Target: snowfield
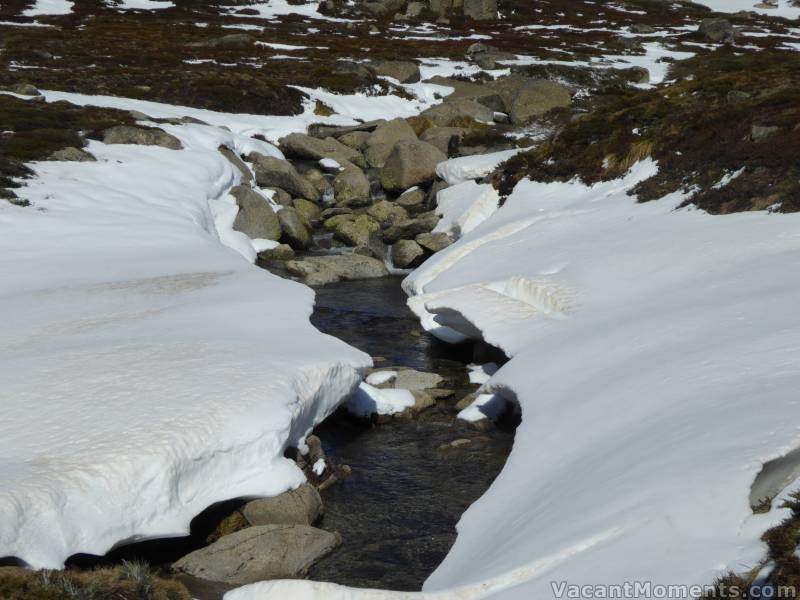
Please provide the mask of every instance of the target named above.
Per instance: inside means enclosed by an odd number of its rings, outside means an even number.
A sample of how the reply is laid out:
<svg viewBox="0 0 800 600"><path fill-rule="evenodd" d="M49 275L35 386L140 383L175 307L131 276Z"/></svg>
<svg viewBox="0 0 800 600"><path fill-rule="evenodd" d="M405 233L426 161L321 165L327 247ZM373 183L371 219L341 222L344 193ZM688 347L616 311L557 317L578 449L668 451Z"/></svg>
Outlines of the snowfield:
<svg viewBox="0 0 800 600"><path fill-rule="evenodd" d="M753 213L713 216L697 210L675 208L684 198L676 195L640 205L626 193L635 183L655 173L657 165L643 161L623 180L599 184L521 182L503 206L453 245L429 260L404 281L411 307L442 338L481 338L504 349L512 359L484 384L484 389L521 405L522 419L511 456L497 481L460 519L456 544L419 593L361 591L312 582L265 582L230 592L225 600L478 599L526 600L555 597L551 582L596 585L649 580L655 584L709 584L727 569L739 571L756 565L766 552L759 535L788 514L783 508L755 516L748 503L750 488L763 463L799 447L800 372L800 215Z"/></svg>
<svg viewBox="0 0 800 600"><path fill-rule="evenodd" d="M190 520L214 502L233 497L274 495L304 482L303 473L282 454L288 445L296 445L360 383L360 369L371 365L369 357L315 330L308 321L313 305L313 291L256 268L219 239L248 254L249 240L236 232L217 228L215 216L236 208L227 192L240 175L216 149L223 142L240 151L251 142L217 128L193 125L168 128L182 139L185 150L92 143L88 149L99 159L96 163L37 163L36 175L22 192L34 205L26 208L0 203L0 271L3 275L0 291L0 403L3 407L0 444L0 556L17 556L33 567L57 568L75 552L103 554L120 541L187 534Z"/></svg>

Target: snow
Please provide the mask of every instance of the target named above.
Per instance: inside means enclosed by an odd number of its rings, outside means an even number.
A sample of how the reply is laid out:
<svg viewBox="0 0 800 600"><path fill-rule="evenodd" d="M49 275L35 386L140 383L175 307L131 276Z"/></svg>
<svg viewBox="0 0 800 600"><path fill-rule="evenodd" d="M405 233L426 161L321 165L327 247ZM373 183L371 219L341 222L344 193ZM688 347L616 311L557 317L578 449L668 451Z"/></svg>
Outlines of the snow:
<svg viewBox="0 0 800 600"><path fill-rule="evenodd" d="M438 164L436 171L438 176L446 181L450 186L467 181L484 177L491 173L498 166L523 150L520 149L508 150L485 154L453 158Z"/></svg>
<svg viewBox="0 0 800 600"><path fill-rule="evenodd" d="M490 378L500 367L495 363L487 363L482 365L476 364L472 364L468 365L468 375L470 383L477 384L485 384Z"/></svg>
<svg viewBox="0 0 800 600"><path fill-rule="evenodd" d="M475 422L487 419L492 420L497 420L506 409L507 402L501 395L491 394L480 394L469 406L458 413L457 418L463 420L470 422Z"/></svg>
<svg viewBox="0 0 800 600"><path fill-rule="evenodd" d="M176 6L171 0L119 0L119 4L115 4L114 7L121 10L159 10Z"/></svg>
<svg viewBox="0 0 800 600"><path fill-rule="evenodd" d="M728 13L734 13L742 11L752 11L767 15L787 18L788 19L796 19L800 18L800 7L792 6L792 0L779 0L779 8L768 8L758 7L759 2L755 0L697 0L697 3L708 7L717 12Z"/></svg>
<svg viewBox="0 0 800 600"><path fill-rule="evenodd" d="M233 6L223 6L223 9L230 13L235 12L237 17L251 17L269 19L290 15L298 15L310 19L317 19L345 23L351 21L347 19L329 17L318 12L320 1L314 0L301 4L293 4L286 0L269 0L265 2L255 2L251 4L237 4ZM255 11L254 14L245 14L240 11L244 10Z"/></svg>
<svg viewBox="0 0 800 600"><path fill-rule="evenodd" d="M466 181L457 185L444 189L437 193L437 202L436 213L442 217L435 227L434 232L443 232L449 234L453 238L457 238L475 228L495 211L497 210L499 202L499 194L490 184L477 184L472 181Z"/></svg>
<svg viewBox="0 0 800 600"><path fill-rule="evenodd" d="M455 546L418 593L359 590L303 581L255 584L227 593L226 600L318 599L335 600L426 600L475 599L524 600L554 597L551 584L592 585L650 582L654 584L707 585L727 570L744 571L766 554L760 535L787 515L785 508L754 515L748 501L751 486L764 463L799 447L797 390L800 385L800 285L800 216L759 212L714 216L692 208L675 209L686 198L680 193L640 205L626 191L658 170L650 160L636 165L625 179L597 184L521 182L501 209L453 245L432 257L403 283L421 317L444 315L462 337L479 337L505 350L511 358L484 386L484 392L520 405L522 418L508 463L486 494L462 515Z"/></svg>
<svg viewBox="0 0 800 600"><path fill-rule="evenodd" d="M312 471L315 475L320 476L324 473L327 467L325 459L319 458L312 466Z"/></svg>
<svg viewBox="0 0 800 600"><path fill-rule="evenodd" d="M342 169L342 168L338 161L331 158L323 158L318 161L318 163L323 169L331 171L337 171Z"/></svg>
<svg viewBox="0 0 800 600"><path fill-rule="evenodd" d="M227 191L239 181L239 172L216 149L222 144L244 153L253 141L218 127L192 125L162 127L181 139L184 150L90 142L88 149L98 161L87 163L34 162L36 176L17 192L33 204L26 208L0 203L0 272L4 273L0 302L0 403L3 407L0 444L0 556L17 556L35 568L57 568L73 553L103 554L120 541L187 534L190 520L213 503L234 497L274 495L302 483L304 475L283 453L288 445L302 445L304 437L360 383L360 372L371 364L369 357L314 329L309 322L314 293L306 287L274 276L249 264L260 244L229 228L237 209Z"/></svg>
<svg viewBox="0 0 800 600"><path fill-rule="evenodd" d="M401 412L406 408L413 406L415 402L413 395L409 390L401 389L379 389L368 383L361 383L357 391L344 403L347 410L358 417L369 417L374 414L381 415L389 415Z"/></svg>
<svg viewBox="0 0 800 600"><path fill-rule="evenodd" d="M366 383L372 386L378 386L393 380L397 377L397 371L390 371L376 371L372 373L365 379Z"/></svg>
<svg viewBox="0 0 800 600"><path fill-rule="evenodd" d="M74 3L70 0L36 0L34 6L27 10L23 11L22 15L28 17L48 15L63 15L71 13Z"/></svg>

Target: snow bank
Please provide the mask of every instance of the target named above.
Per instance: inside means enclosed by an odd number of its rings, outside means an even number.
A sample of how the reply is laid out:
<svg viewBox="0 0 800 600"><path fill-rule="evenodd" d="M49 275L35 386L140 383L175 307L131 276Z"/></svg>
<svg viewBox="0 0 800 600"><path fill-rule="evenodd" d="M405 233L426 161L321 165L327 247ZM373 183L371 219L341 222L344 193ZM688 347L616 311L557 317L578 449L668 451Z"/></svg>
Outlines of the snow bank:
<svg viewBox="0 0 800 600"><path fill-rule="evenodd" d="M103 554L120 541L187 534L190 520L211 504L231 497L273 495L303 482L303 473L282 455L287 445L296 445L356 387L370 358L313 328L308 320L313 304L312 290L257 269L220 241L246 254L251 242L225 225L236 208L226 193L240 175L216 149L222 142L241 151L246 139L213 126L164 126L181 139L185 150L91 143L88 149L99 159L94 163L34 163L37 176L18 192L33 203L27 209L0 202L0 330L4 333L0 342L0 506L0 556L17 556L34 567L58 567L73 553Z"/></svg>
<svg viewBox="0 0 800 600"><path fill-rule="evenodd" d="M119 0L119 4L113 4L112 8L117 8L121 10L158 10L168 8L175 6L174 2L170 0Z"/></svg>
<svg viewBox="0 0 800 600"><path fill-rule="evenodd" d="M436 170L437 175L446 181L451 186L471 180L478 179L487 176L501 164L519 153L522 149L515 149L486 154L461 157L450 159L439 164Z"/></svg>
<svg viewBox="0 0 800 600"><path fill-rule="evenodd" d="M391 415L402 411L414 405L415 401L411 391L404 389L379 389L368 383L361 383L357 391L344 403L347 410L358 417L369 417L374 414L381 415Z"/></svg>
<svg viewBox="0 0 800 600"><path fill-rule="evenodd" d="M495 211L498 207L500 198L496 190L489 184L477 184L472 181L466 181L460 184L444 189L437 193L437 200L436 213L442 217L435 227L434 232L441 232L449 234L452 238L457 238L475 228Z"/></svg>
<svg viewBox="0 0 800 600"><path fill-rule="evenodd" d="M779 0L779 6L776 8L767 8L758 5L762 4L756 0L697 0L698 4L704 5L717 12L730 13L734 13L742 11L752 11L767 15L783 17L789 19L796 19L800 18L800 7L792 6L792 0Z"/></svg>
<svg viewBox="0 0 800 600"><path fill-rule="evenodd" d="M528 599L554 597L553 583L598 585L642 581L657 584L709 584L726 569L745 570L765 555L760 534L787 514L783 509L754 516L748 502L750 487L763 464L799 446L797 392L800 387L800 284L800 215L757 213L712 216L696 210L675 208L683 200L677 195L640 205L625 192L657 169L645 161L622 180L587 187L577 183L521 183L502 208L452 246L434 256L404 281L412 303L426 324L446 313L455 335L486 338L512 357L484 386L485 391L521 405L522 421L507 465L492 486L462 517L455 546L418 594L355 590L308 582L277 582L246 587L228 594L225 600L261 600L279 598L342 600Z"/></svg>
<svg viewBox="0 0 800 600"><path fill-rule="evenodd" d="M28 17L51 15L63 15L71 13L74 3L70 0L36 0L34 6L23 11L22 15Z"/></svg>

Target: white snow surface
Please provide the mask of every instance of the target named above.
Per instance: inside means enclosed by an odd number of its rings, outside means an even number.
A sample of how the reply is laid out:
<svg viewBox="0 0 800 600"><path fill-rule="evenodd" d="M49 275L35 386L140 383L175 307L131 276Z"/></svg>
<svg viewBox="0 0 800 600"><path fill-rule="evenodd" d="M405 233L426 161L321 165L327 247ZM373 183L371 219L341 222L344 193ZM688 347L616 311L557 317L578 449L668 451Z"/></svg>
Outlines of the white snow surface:
<svg viewBox="0 0 800 600"><path fill-rule="evenodd" d="M595 585L647 580L656 584L709 584L727 569L741 571L756 564L766 551L759 535L788 514L785 508L754 516L748 502L750 486L763 463L797 447L800 374L800 216L763 212L713 216L690 208L676 209L684 197L678 194L640 205L626 193L637 182L657 172L655 163L640 162L625 179L598 184L521 182L502 208L449 248L433 256L403 283L418 314L442 319L463 337L480 337L504 349L511 358L483 388L521 406L522 420L509 461L489 490L461 517L456 545L418 593L352 590L328 584L296 581L259 584L230 592L225 600L317 599L336 600L441 600L553 598L552 581Z"/></svg>
<svg viewBox="0 0 800 600"><path fill-rule="evenodd" d="M734 13L742 11L753 11L767 15L783 17L789 19L796 19L800 18L800 7L792 6L792 0L779 0L779 6L776 8L768 8L758 7L760 2L753 0L697 0L698 4L704 5L715 11L725 13Z"/></svg>
<svg viewBox="0 0 800 600"><path fill-rule="evenodd" d="M112 7L124 10L158 10L168 8L175 6L171 0L120 0L118 5L117 4Z"/></svg>
<svg viewBox="0 0 800 600"><path fill-rule="evenodd" d="M514 149L479 155L460 157L449 159L438 164L436 170L438 176L443 179L450 185L455 185L459 183L484 177L491 173L498 166L523 150Z"/></svg>
<svg viewBox="0 0 800 600"><path fill-rule="evenodd" d="M496 190L489 184L477 184L473 181L466 181L451 187L446 188L437 193L437 200L436 214L442 216L433 231L447 233L454 239L472 230L497 210L500 198Z"/></svg>
<svg viewBox="0 0 800 600"><path fill-rule="evenodd" d="M241 257L254 258L254 243L230 228L237 209L227 191L240 180L238 171L216 150L221 143L244 153L251 141L216 126L163 126L182 140L184 150L92 142L88 148L98 161L84 163L34 162L36 176L17 192L33 204L23 208L0 202L0 407L0 515L0 556L17 556L33 567L57 568L73 553L103 554L120 541L187 534L190 520L211 504L231 497L272 496L305 481L301 471L282 455L287 445L296 445L359 384L361 371L371 364L369 357L314 329L307 320L313 308L313 291L258 269Z"/></svg>
<svg viewBox="0 0 800 600"><path fill-rule="evenodd" d="M70 0L36 0L35 5L29 9L24 10L22 15L28 17L51 15L63 15L71 13L74 3Z"/></svg>
<svg viewBox="0 0 800 600"><path fill-rule="evenodd" d="M415 402L413 395L408 389L380 389L363 381L356 392L346 401L345 406L349 412L360 417L369 417L374 414L381 415L389 415L401 412L406 408L413 406Z"/></svg>

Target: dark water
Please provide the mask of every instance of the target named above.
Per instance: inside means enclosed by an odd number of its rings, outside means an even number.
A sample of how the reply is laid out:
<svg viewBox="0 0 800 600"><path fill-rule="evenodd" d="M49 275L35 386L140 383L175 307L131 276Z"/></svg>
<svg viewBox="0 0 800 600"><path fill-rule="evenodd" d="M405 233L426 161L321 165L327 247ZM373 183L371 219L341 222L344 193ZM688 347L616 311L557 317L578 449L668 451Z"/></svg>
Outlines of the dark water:
<svg viewBox="0 0 800 600"><path fill-rule="evenodd" d="M362 426L340 417L331 418L316 430L333 462L350 465L354 474L323 492L326 513L320 527L341 532L344 545L309 571L309 578L360 587L375 587L399 590L418 590L455 541L455 526L463 511L487 489L504 464L513 442L513 423L484 434L455 419L454 403L473 388L466 379L464 365L472 357L472 348L454 348L438 342L420 329L418 321L408 309L397 278L334 284L317 290L317 308L312 320L317 327L380 359L376 365L407 366L444 375L443 385L459 393L415 422L393 422L372 427ZM473 441L468 447L443 451L439 447L462 437Z"/></svg>

